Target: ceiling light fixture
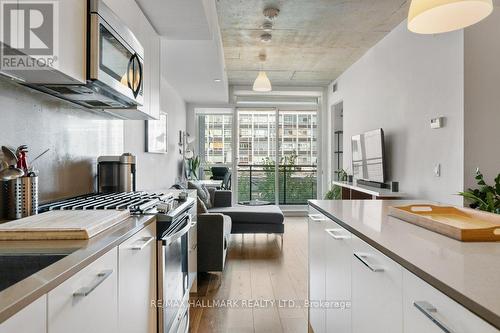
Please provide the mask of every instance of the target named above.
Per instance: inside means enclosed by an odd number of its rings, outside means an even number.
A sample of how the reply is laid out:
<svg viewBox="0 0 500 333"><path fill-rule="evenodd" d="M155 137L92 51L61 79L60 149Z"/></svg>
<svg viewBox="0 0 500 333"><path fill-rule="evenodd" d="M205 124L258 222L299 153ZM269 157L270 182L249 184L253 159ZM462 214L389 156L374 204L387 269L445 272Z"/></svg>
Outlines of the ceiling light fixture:
<svg viewBox="0 0 500 333"><path fill-rule="evenodd" d="M268 92L272 91L272 86L270 81L266 73L263 69L263 63L264 63L266 59L266 55L264 54L260 54L259 57L261 64L261 70L260 70L258 75L254 82L253 87L253 91L258 92Z"/></svg>
<svg viewBox="0 0 500 333"><path fill-rule="evenodd" d="M222 80L217 78L213 80L215 81L214 82L218 83L222 82Z"/></svg>
<svg viewBox="0 0 500 333"><path fill-rule="evenodd" d="M264 32L272 32L273 26L273 25L272 21L266 20L262 25L261 27Z"/></svg>
<svg viewBox="0 0 500 333"><path fill-rule="evenodd" d="M423 34L432 34L448 32L464 28L474 24L487 17L493 10L492 0L412 0L408 16L408 29L413 32Z"/></svg>
<svg viewBox="0 0 500 333"><path fill-rule="evenodd" d="M269 33L265 33L260 36L260 38L261 42L266 43L267 43L271 42L272 38L272 35Z"/></svg>

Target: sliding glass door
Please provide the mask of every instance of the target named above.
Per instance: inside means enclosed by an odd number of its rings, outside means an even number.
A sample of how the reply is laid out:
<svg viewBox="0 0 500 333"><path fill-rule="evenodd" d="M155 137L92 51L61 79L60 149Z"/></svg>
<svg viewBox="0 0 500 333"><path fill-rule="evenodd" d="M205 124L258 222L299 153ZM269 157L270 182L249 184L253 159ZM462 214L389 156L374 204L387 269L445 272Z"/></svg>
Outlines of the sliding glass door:
<svg viewBox="0 0 500 333"><path fill-rule="evenodd" d="M278 169L279 180L278 185L279 190L278 203L281 205L297 205L306 204L308 199L315 199L317 191L317 111L279 111L279 145L278 154L280 155Z"/></svg>
<svg viewBox="0 0 500 333"><path fill-rule="evenodd" d="M257 110L238 110L237 114L238 144L237 166L238 188L238 202L263 201L274 203L276 199L276 110L272 109L259 109Z"/></svg>
<svg viewBox="0 0 500 333"><path fill-rule="evenodd" d="M236 126L238 134L237 155L238 201L243 203L259 201L283 205L301 205L306 204L308 199L316 199L317 187L317 111L265 109L238 109Z"/></svg>

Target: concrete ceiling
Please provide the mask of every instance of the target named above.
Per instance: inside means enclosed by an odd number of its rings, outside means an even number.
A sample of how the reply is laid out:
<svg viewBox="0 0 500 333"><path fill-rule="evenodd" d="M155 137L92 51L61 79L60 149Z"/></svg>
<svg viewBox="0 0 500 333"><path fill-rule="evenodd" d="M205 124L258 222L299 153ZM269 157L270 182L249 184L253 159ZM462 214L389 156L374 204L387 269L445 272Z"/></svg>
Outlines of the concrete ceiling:
<svg viewBox="0 0 500 333"><path fill-rule="evenodd" d="M258 56L261 51L267 53L267 60L263 66L273 84L288 85L326 85L337 77L396 26L406 18L410 1L403 0L251 0L217 0L217 11L222 34L227 74L231 84L252 84L260 67ZM265 20L262 10L269 6L275 6L280 9L280 15L276 18L271 43L260 42L261 27Z"/></svg>

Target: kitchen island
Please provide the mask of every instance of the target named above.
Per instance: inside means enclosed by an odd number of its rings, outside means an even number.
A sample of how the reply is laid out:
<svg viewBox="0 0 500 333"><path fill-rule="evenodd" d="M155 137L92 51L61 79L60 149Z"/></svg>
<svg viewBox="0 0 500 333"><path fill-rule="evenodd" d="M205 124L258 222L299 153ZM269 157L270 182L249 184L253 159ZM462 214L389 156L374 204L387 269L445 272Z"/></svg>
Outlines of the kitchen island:
<svg viewBox="0 0 500 333"><path fill-rule="evenodd" d="M363 318L362 311L373 309L367 303L373 302L391 313L384 319L384 312L378 316L374 315L385 332L412 331L407 320L414 316L413 309L425 312L428 330L420 330L429 332L436 327L430 319L434 314L443 315L438 306L424 308L422 304L429 305L425 290L429 290L429 294L436 295L436 304L442 301L454 308L450 319L438 318L442 325L449 319L451 327L466 327L468 318L478 322L483 332L498 331L493 327L500 328L500 243L468 243L460 242L392 217L388 216L388 207L396 205L421 204L430 202L414 201L343 200L335 201L310 200L309 204L310 278L310 298L352 298L352 323L350 314L347 325L354 332L363 332ZM327 331L329 314L313 309L310 314L312 323L320 326L315 332ZM380 279L375 286L368 287L372 278ZM415 300L406 305L406 301L411 299L413 293L418 293ZM365 270L373 275L367 275L368 280L361 280ZM373 296L369 301L360 292ZM322 255L326 257L319 261L314 257ZM340 290L328 286L335 283ZM415 301L422 297L425 303ZM370 320L364 320L371 326ZM326 284L326 291L321 288ZM346 258L341 258L343 252Z"/></svg>

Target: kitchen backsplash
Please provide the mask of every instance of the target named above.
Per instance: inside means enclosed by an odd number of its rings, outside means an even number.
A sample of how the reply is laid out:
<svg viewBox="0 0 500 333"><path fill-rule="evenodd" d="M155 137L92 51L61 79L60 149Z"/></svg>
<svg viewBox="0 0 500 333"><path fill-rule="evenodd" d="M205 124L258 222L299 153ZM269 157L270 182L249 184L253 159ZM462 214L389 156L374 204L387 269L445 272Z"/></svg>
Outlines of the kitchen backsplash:
<svg viewBox="0 0 500 333"><path fill-rule="evenodd" d="M96 157L100 155L111 155L120 154L124 152L123 127L123 120L111 120L106 116L99 113L90 113L27 88L18 86L4 80L0 80L0 144L16 148L20 145L25 144L29 146L28 161L49 147L49 152L36 162L36 167L39 171L39 179L40 201L45 202L95 191Z"/></svg>

